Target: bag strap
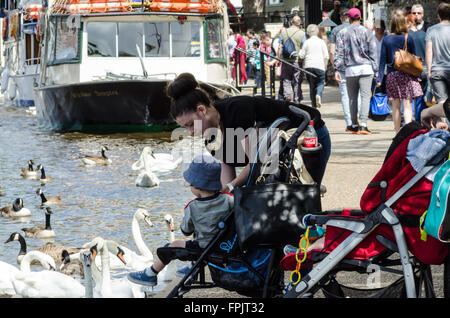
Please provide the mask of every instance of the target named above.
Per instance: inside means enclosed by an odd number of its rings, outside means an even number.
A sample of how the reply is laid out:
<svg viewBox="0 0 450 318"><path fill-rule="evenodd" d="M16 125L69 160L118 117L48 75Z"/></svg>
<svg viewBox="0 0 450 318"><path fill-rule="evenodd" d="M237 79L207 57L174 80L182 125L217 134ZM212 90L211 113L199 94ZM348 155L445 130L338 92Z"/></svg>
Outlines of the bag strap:
<svg viewBox="0 0 450 318"><path fill-rule="evenodd" d="M405 36L404 50L407 51L407 43L408 33L406 33Z"/></svg>

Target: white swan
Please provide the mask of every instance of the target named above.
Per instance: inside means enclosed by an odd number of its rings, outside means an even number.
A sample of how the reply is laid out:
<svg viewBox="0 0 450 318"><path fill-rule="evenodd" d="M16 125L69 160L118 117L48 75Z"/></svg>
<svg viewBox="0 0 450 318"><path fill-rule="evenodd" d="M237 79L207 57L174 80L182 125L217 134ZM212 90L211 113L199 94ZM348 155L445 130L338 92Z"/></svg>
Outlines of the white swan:
<svg viewBox="0 0 450 318"><path fill-rule="evenodd" d="M13 282L15 276L20 270L14 266L5 262L0 262L0 295L5 295L12 296L16 294L14 287Z"/></svg>
<svg viewBox="0 0 450 318"><path fill-rule="evenodd" d="M122 252L119 246L116 242L97 237L90 243L93 262L92 263L92 277L95 283L94 297L111 298L111 297L118 298L142 298L145 296L140 286L130 283L127 278L124 278L111 280L110 273L110 264L109 250L114 251L113 253L117 252L117 256L123 260L121 253ZM101 271L97 268L95 260L97 252L100 252L102 266Z"/></svg>
<svg viewBox="0 0 450 318"><path fill-rule="evenodd" d="M171 281L174 279L176 270L176 264L175 260L173 260L158 273L157 277L159 282L164 281ZM168 236L169 243L171 243L175 240L174 229L174 222L173 218L170 214L166 214L164 218L166 224L169 230L169 238Z"/></svg>
<svg viewBox="0 0 450 318"><path fill-rule="evenodd" d="M132 170L140 170L144 168L144 163L146 158L152 172L167 172L171 170L176 169L183 159L181 157L175 160L171 154L161 153L154 153L150 146L145 146L141 154L139 159L132 165Z"/></svg>
<svg viewBox="0 0 450 318"><path fill-rule="evenodd" d="M147 210L140 208L136 210L136 211L133 217L132 224L132 233L134 241L138 250L140 254L137 253L121 245L121 247L125 253L124 258L127 263L127 267L136 270L141 270L149 266L153 263L154 257L152 253L143 240L140 229L139 222L144 220L149 226L153 226L153 225L150 219L150 216Z"/></svg>
<svg viewBox="0 0 450 318"><path fill-rule="evenodd" d="M149 156L144 156L143 159L143 168L137 178L135 182L136 186L145 187L152 187L157 186L160 184L160 180L158 178L152 171L150 167L149 160Z"/></svg>
<svg viewBox="0 0 450 318"><path fill-rule="evenodd" d="M21 263L21 271L15 274L13 285L17 294L24 297L41 298L79 298L85 296L85 288L80 282L68 276L61 273L49 270L47 269L55 269L56 267L53 258L46 254L36 251L31 251L25 255ZM30 264L33 259L38 259L47 270L31 272L30 268Z"/></svg>

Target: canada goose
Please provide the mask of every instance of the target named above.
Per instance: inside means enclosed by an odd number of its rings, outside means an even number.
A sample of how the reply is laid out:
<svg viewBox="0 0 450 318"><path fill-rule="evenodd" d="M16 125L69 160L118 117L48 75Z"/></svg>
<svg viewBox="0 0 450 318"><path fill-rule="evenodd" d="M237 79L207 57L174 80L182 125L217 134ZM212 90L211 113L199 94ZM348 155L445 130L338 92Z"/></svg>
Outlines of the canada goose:
<svg viewBox="0 0 450 318"><path fill-rule="evenodd" d="M36 249L36 250L46 254L50 256L54 259L56 266L59 266L63 265L63 260L62 262L61 255L62 251L65 251L70 254L77 253L81 250L81 248L65 246L55 245L51 243L48 243L44 245ZM20 249L17 258L17 263L20 264L24 256L27 252L27 246L25 238L18 232L13 232L10 236L5 242L5 244L10 242L17 241L20 243ZM61 271L65 273L62 269Z"/></svg>
<svg viewBox="0 0 450 318"><path fill-rule="evenodd" d="M28 166L21 169L21 176L25 178L36 178L38 177L38 173L39 171L34 169L33 166L34 163L33 160L29 160L28 162Z"/></svg>
<svg viewBox="0 0 450 318"><path fill-rule="evenodd" d="M104 145L101 149L101 156L95 156L85 155L81 157L82 162L86 165L107 165L113 162L108 158L105 153L107 149L108 151L109 149L105 146Z"/></svg>
<svg viewBox="0 0 450 318"><path fill-rule="evenodd" d="M49 176L46 175L45 170L42 164L39 164L37 167L38 172L40 169L41 173L39 180L41 181L41 184L47 184L45 183L53 181L53 178Z"/></svg>
<svg viewBox="0 0 450 318"><path fill-rule="evenodd" d="M30 210L24 207L23 204L23 200L22 198L18 198L16 199L15 199L12 205L13 206L7 206L0 209L1 214L3 217L12 218L17 218L30 216L31 214Z"/></svg>
<svg viewBox="0 0 450 318"><path fill-rule="evenodd" d="M179 164L181 163L182 159L181 157L175 160L171 154L163 153L154 153L151 147L145 146L141 154L139 159L132 165L132 170L140 170L144 168L145 159L147 159L148 166L151 172L167 172L171 170L176 169Z"/></svg>
<svg viewBox="0 0 450 318"><path fill-rule="evenodd" d="M73 278L59 272L53 271L56 267L53 258L48 255L38 251L32 251L26 254L21 264L21 271L15 274L15 278L13 281L14 288L17 294L24 297L43 298L79 298L85 296L85 289L83 285ZM32 259L36 259L40 260L43 266L52 270L47 270L32 272L30 270L30 264Z"/></svg>
<svg viewBox="0 0 450 318"><path fill-rule="evenodd" d="M22 228L22 231L26 232L25 233L25 237L36 238L44 239L45 238L52 238L56 236L56 235L50 224L50 217L53 212L52 211L50 207L46 207L45 216L46 221L45 222L45 227L40 226L29 228Z"/></svg>
<svg viewBox="0 0 450 318"><path fill-rule="evenodd" d="M39 188L35 193L41 197L41 206L53 206L58 205L58 206L62 204L62 201L60 196L50 196L46 197L43 192L41 188Z"/></svg>
<svg viewBox="0 0 450 318"><path fill-rule="evenodd" d="M152 187L160 185L160 181L156 175L151 171L149 163L149 156L144 156L143 159L143 168L140 173L136 179L135 183L137 186L144 187Z"/></svg>
<svg viewBox="0 0 450 318"><path fill-rule="evenodd" d="M141 287L131 283L125 278L111 280L110 273L110 260L109 253L110 251L118 257L125 263L123 256L123 252L116 242L97 237L90 243L91 249L90 247L92 258L92 277L95 282L95 291L98 297L108 298L112 297L125 298L143 298L145 294L141 291ZM100 272L96 265L95 258L98 253L100 252L102 267ZM100 275L101 279L98 279Z"/></svg>
<svg viewBox="0 0 450 318"><path fill-rule="evenodd" d="M82 261L77 259L71 259L68 250L64 249L63 249L60 255L60 260L61 264L59 268L60 271L65 274L71 276L77 276L81 278L82 279L84 279L84 267ZM71 254L80 253L81 249L76 252Z"/></svg>

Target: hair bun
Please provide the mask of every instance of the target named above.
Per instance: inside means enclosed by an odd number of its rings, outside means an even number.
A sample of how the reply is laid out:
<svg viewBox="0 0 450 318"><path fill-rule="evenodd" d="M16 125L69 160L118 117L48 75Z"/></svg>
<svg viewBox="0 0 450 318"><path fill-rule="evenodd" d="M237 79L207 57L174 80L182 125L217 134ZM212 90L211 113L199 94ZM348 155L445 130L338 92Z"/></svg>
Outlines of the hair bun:
<svg viewBox="0 0 450 318"><path fill-rule="evenodd" d="M195 90L199 85L197 81L193 75L189 73L182 73L168 86L167 91L167 95L173 99L177 99L182 96L186 94L192 90Z"/></svg>

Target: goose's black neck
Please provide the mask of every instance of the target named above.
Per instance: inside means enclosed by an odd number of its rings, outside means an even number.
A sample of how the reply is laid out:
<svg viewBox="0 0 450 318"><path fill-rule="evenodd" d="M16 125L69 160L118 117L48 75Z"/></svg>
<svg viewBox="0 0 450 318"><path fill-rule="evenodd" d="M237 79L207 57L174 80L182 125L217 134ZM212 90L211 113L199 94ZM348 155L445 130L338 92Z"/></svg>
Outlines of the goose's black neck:
<svg viewBox="0 0 450 318"><path fill-rule="evenodd" d="M103 149L102 148L101 153L103 158L108 159L105 153L105 150Z"/></svg>
<svg viewBox="0 0 450 318"><path fill-rule="evenodd" d="M40 193L41 201L42 199L42 204L46 202L47 200L44 194L45 193Z"/></svg>
<svg viewBox="0 0 450 318"><path fill-rule="evenodd" d="M41 171L41 179L46 179L46 176L44 168L42 166Z"/></svg>
<svg viewBox="0 0 450 318"><path fill-rule="evenodd" d="M46 212L46 217L45 228L46 230L50 230L52 229L50 224L50 220L51 214L47 213Z"/></svg>
<svg viewBox="0 0 450 318"><path fill-rule="evenodd" d="M20 248L19 255L25 255L27 252L27 248L25 240L22 236L19 236L19 240L18 238L20 244Z"/></svg>

